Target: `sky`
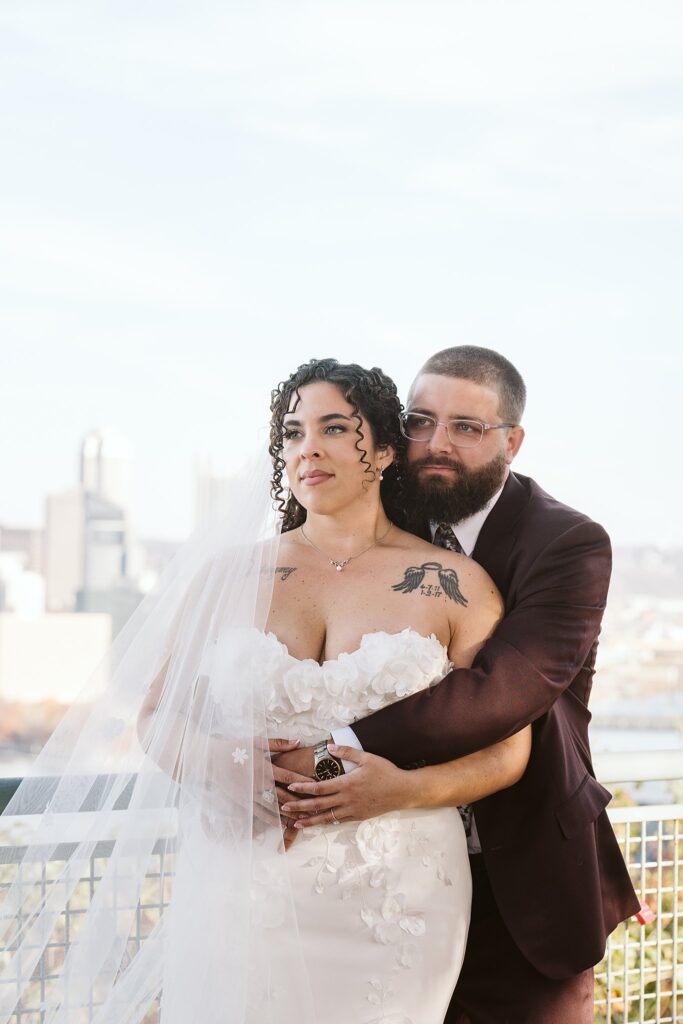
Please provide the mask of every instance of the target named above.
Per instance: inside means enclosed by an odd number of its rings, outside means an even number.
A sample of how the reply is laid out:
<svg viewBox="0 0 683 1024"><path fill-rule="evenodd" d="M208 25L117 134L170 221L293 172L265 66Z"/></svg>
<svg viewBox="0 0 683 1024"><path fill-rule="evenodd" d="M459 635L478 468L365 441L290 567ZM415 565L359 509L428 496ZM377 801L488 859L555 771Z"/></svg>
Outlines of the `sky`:
<svg viewBox="0 0 683 1024"><path fill-rule="evenodd" d="M75 484L81 438L91 428L113 425L131 441L135 455L134 521L141 535L179 539L192 527L194 458L210 456L217 471L230 472L263 440L270 390L303 360L324 356L384 367L405 394L415 372L431 352L453 344L479 344L502 351L528 381L527 438L515 465L555 495L605 523L616 542L683 546L681 435L683 355L683 7L677 2L429 0L278 0L118 3L23 0L0 7L0 347L0 525L41 525L45 495Z"/></svg>

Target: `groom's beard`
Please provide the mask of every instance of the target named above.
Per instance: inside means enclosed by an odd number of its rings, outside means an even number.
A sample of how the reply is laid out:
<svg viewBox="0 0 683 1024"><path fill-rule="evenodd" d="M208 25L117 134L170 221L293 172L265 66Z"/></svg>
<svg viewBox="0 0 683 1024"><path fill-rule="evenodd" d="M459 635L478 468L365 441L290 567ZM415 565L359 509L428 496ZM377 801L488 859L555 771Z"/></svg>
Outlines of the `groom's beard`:
<svg viewBox="0 0 683 1024"><path fill-rule="evenodd" d="M432 521L456 524L482 510L503 484L507 467L504 455L500 454L478 470L468 469L455 460L444 457L430 456L408 464L405 475L405 491L411 519L417 522ZM439 465L453 468L457 474L454 478L446 479L439 475L419 475L420 468L429 465Z"/></svg>

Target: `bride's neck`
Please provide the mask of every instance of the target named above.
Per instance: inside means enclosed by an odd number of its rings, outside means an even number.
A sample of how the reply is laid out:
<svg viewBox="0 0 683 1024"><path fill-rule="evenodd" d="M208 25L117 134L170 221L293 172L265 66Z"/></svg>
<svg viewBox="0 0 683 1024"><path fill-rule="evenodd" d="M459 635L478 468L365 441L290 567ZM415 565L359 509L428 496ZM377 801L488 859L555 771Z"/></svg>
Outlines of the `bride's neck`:
<svg viewBox="0 0 683 1024"><path fill-rule="evenodd" d="M391 523L379 502L371 508L359 510L357 506L327 515L309 513L303 527L306 537L316 545L344 557L364 545L371 545L387 531Z"/></svg>

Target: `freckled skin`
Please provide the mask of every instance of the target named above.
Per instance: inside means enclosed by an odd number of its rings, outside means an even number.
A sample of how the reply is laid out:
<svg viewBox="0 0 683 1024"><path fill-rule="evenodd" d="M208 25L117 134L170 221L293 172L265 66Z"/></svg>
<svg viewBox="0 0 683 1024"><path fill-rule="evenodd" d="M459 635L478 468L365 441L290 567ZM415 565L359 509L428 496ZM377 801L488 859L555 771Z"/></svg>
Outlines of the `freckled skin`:
<svg viewBox="0 0 683 1024"><path fill-rule="evenodd" d="M500 597L483 570L464 555L438 550L441 565L456 572L460 590L467 601L466 605L453 600L438 584L438 576L409 592L397 588L409 567L433 562L434 547L395 527L385 542L339 573L295 531L283 538L279 557L297 569L284 580L279 575L275 582L271 610L267 626L284 642L295 657L322 660L334 658L340 653L357 649L364 633L375 631L399 632L408 626L426 635L434 633L449 650L449 657L458 661L470 659L483 641L483 633L493 630L501 611Z"/></svg>

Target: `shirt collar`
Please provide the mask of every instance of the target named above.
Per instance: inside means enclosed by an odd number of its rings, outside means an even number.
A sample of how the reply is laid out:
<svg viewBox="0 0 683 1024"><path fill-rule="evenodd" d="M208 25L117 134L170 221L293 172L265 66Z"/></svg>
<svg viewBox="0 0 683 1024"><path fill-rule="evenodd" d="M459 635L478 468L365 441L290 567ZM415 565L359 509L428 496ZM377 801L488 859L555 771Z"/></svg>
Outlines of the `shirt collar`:
<svg viewBox="0 0 683 1024"><path fill-rule="evenodd" d="M453 531L466 555L470 556L474 549L480 532L488 516L502 494L503 486L493 496L484 508L470 517L456 524L451 524ZM430 525L432 540L433 541L438 524L432 521Z"/></svg>

